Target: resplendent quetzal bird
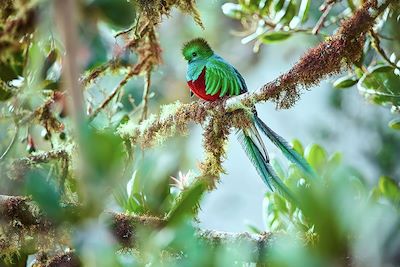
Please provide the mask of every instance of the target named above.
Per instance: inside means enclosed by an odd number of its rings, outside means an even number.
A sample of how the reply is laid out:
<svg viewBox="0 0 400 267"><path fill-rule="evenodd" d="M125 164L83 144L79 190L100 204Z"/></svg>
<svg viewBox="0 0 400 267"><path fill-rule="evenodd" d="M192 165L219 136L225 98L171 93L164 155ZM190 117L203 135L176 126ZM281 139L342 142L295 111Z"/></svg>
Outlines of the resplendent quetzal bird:
<svg viewBox="0 0 400 267"><path fill-rule="evenodd" d="M184 57L188 62L188 67L186 77L188 85L192 93L203 100L210 101L214 101L220 99L225 96L234 96L247 92L247 86L242 76L238 70L218 55L214 53L208 43L203 38L196 38L184 44L182 51ZM295 151L285 140L269 128L258 116L255 107L253 107L252 118L254 122L251 128L239 129L237 133L239 141L259 174L270 190L276 189L285 196L294 200L293 196L275 172L269 162L269 157L265 146L257 129L257 127L281 150L287 159L294 163L306 174L312 177L316 177L315 172L302 156Z"/></svg>

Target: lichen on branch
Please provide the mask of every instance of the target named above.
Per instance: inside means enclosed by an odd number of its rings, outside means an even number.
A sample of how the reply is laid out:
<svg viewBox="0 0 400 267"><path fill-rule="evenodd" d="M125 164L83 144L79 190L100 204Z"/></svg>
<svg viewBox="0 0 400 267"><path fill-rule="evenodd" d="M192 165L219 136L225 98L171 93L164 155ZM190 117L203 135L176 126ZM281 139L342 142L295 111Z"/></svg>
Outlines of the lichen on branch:
<svg viewBox="0 0 400 267"><path fill-rule="evenodd" d="M292 107L300 97L300 91L316 85L324 78L338 73L360 59L365 38L365 34L371 29L375 22L376 17L393 1L387 0L379 6L373 0L367 2L350 18L343 22L337 33L315 47L308 50L290 70L253 92L249 92L229 99L207 103L200 101L188 104L174 104L174 108L167 116L163 115L163 111L158 115L153 115L147 120L138 125L133 122L129 122L119 128L119 132L124 138L128 138L133 144L139 144L143 147L151 146L179 133L184 135L190 122L202 124L209 119L210 123L206 128L204 135L206 155L206 161L201 164L202 172L212 176L222 172L221 159L224 155L223 144L231 126L231 120L226 120L226 118L234 118L238 115L234 113L225 118L225 113L229 114L238 109L247 110L257 103L269 100L275 101L278 109ZM214 127L218 128L222 119L224 126L215 131ZM236 128L241 126L235 124ZM242 119L242 123L246 121Z"/></svg>

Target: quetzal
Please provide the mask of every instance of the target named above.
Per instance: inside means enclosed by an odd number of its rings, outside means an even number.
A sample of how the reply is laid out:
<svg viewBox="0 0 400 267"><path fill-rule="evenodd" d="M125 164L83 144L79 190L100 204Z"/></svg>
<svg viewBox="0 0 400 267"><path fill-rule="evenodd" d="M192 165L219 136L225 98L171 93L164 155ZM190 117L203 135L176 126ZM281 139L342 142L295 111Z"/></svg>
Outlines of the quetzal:
<svg viewBox="0 0 400 267"><path fill-rule="evenodd" d="M217 54L215 54L207 42L201 38L196 38L184 44L182 51L184 57L188 62L188 67L186 77L188 85L193 94L202 99L208 101L214 101L220 99L225 96L234 96L247 92L247 86L241 74L230 64ZM277 190L286 197L293 199L293 197L289 190L277 175L270 164L267 151L258 131L257 127L277 146L290 161L294 163L308 176L316 177L315 172L302 156L295 151L285 140L269 128L258 116L254 106L251 119L255 122L250 128L243 129L239 129L237 133L239 141L259 174L270 190Z"/></svg>

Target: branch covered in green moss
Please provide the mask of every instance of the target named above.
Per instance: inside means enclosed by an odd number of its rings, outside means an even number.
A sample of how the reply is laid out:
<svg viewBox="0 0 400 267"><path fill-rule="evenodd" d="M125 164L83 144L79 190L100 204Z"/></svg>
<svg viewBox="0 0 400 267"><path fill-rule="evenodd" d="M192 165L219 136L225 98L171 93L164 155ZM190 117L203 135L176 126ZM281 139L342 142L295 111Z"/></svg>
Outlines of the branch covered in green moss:
<svg viewBox="0 0 400 267"><path fill-rule="evenodd" d="M226 105L226 109L230 111L246 106L250 106L256 103L271 100L275 102L278 108L286 109L292 107L300 97L300 91L311 87L317 85L320 81L328 76L340 73L344 69L349 67L358 61L362 55L365 36L372 28L377 18L393 0L385 0L379 7L376 1L372 0L366 2L363 7L356 11L353 16L342 23L336 34L331 37L317 46L308 50L290 70L257 90L227 100Z"/></svg>
<svg viewBox="0 0 400 267"><path fill-rule="evenodd" d="M0 225L8 227L10 233L15 232L11 229L22 231L30 231L29 233L38 236L45 232L53 232L55 237L56 232L60 230L55 227L40 211L36 204L25 197L0 195ZM120 213L108 213L110 217L109 220L109 227L112 234L122 247L129 248L135 248L139 245L136 241L137 239L138 229L145 228L152 230L160 230L168 226L168 222L165 218L161 218L147 215L128 215ZM195 236L209 245L217 247L223 246L229 249L234 249L244 246L251 248L251 258L255 261L259 261L264 253L268 245L271 241L272 235L268 233L255 234L243 233L234 233L222 232L211 230L195 229ZM5 240L0 240L2 251L7 251L7 246L13 246L15 252L19 251L24 247L26 252L30 254L40 251L46 247L38 238L29 242L12 244L12 239L5 243ZM58 243L61 247L65 245L65 240L60 241L51 237L47 242L53 242L53 245ZM65 257L61 257L64 253L55 257L66 259ZM51 243L46 246L54 247ZM66 226L63 226L64 231ZM29 251L27 249L29 244Z"/></svg>
<svg viewBox="0 0 400 267"><path fill-rule="evenodd" d="M15 160L11 165L8 174L11 178L16 180L20 179L33 167L38 164L46 163L52 160L58 160L63 161L67 163L69 160L69 156L66 150L56 150L45 152L35 154ZM67 168L68 164L64 167Z"/></svg>
<svg viewBox="0 0 400 267"><path fill-rule="evenodd" d="M374 24L376 19L393 0L386 0L380 6L372 0L367 2L349 19L344 21L336 34L305 53L295 65L287 72L255 91L225 100L207 103L201 101L182 105L178 103L165 107L158 116L153 116L138 125L132 122L123 125L119 128L119 132L124 138L129 139L132 143L147 147L160 143L167 137L173 136L177 133L185 134L191 121L202 125L209 117L211 122L216 121L218 114L225 113L229 114L238 109L247 110L256 103L271 100L277 104L277 108L291 108L299 98L301 90L317 85L320 81L330 75L336 74L359 60L362 54L362 49L365 39L365 34L369 32ZM215 168L211 161L218 161L223 155L222 146L213 144L213 148L207 145L208 136L216 135L216 128L219 124L210 123L204 134L206 154L210 151L214 157L206 161L206 165L202 164L208 175L214 175L223 171ZM226 136L229 131L229 122L238 116L243 118L243 114L235 113L226 117L222 116L224 130L222 136ZM221 143L225 142L219 138L217 142Z"/></svg>

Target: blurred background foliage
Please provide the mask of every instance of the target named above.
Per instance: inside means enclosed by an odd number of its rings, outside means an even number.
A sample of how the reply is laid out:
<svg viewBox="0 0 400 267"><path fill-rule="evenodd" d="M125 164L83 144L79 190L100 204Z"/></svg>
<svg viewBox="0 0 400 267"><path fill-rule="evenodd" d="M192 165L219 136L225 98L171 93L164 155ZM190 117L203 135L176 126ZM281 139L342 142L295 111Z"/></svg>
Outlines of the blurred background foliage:
<svg viewBox="0 0 400 267"><path fill-rule="evenodd" d="M75 1L78 27L77 59L87 115L94 118L85 125L75 126L68 104L69 98L65 91L63 59L66 54L54 1L40 0L4 0L0 7L0 195L29 196L42 211L35 209L33 214L44 214L48 220L26 225L21 217L11 217L0 208L0 266L59 266L64 262L70 266L254 266L360 266L400 266L400 166L400 6L396 1L378 18L375 26L366 36L362 59L323 88L327 93L313 98L306 109L297 111L306 114L316 113L320 102L336 120L334 127L341 128L342 121L358 130L355 136L346 133L346 129L333 129L321 123L295 125L300 116L291 112L290 119L295 128L307 128L307 142L320 144L304 145L295 138L291 144L315 169L322 179L311 182L294 166L275 156L272 161L278 176L302 199L298 208L275 192L261 193L262 200L241 208L259 215L262 224L243 218L236 222L220 215L227 210L240 215L244 213L235 204L235 200L209 204L196 163L201 154L199 127L193 126L189 137L174 137L154 148L143 150L117 134L117 129L128 121L138 123L151 114L159 112L162 105L176 101L192 102L184 80L185 62L181 59L180 48L183 42L198 35L206 37L223 56L239 65L240 70L247 74L250 88L261 86L280 72L287 68L275 59L273 54L283 54L292 64L301 53L292 47L311 47L335 33L341 21L351 16L366 1L360 0L337 1L333 0L240 0L236 2L179 0L126 1L88 0ZM244 154L231 152L227 159L228 173L219 188L237 178L241 182L230 192L233 197L252 194L247 184L258 187L256 174L243 162ZM343 147L336 145L338 132L348 140L349 147L360 140L363 145L354 147L367 161L367 165L357 164L363 159L335 152ZM134 225L135 231L124 231L114 225L110 213L139 218L143 223ZM233 225L251 232L246 238L233 239L231 235L221 236L217 230L232 229ZM94 117L94 112L124 79L126 83ZM222 229L211 229L215 235L200 233L213 220L221 221ZM253 243L260 237L268 236L267 243ZM243 173L235 173L230 165L238 165ZM221 207L216 213L206 212L213 207ZM129 73L140 65L140 71L133 75ZM365 131L373 135L363 141ZM270 62L266 70L264 57ZM288 136L297 137L292 131Z"/></svg>

